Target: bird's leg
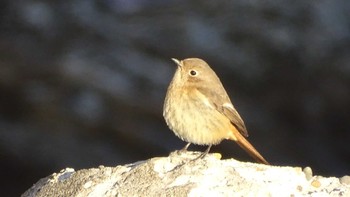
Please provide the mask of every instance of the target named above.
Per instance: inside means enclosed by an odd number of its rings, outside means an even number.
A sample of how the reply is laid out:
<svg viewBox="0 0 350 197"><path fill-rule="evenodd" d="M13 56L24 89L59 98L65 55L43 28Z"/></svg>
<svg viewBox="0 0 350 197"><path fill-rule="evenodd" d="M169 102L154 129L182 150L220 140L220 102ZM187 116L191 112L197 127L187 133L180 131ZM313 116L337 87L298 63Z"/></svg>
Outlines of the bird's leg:
<svg viewBox="0 0 350 197"><path fill-rule="evenodd" d="M185 146L186 147L183 147L180 151L180 152L184 152L187 151L187 150L191 143L187 143Z"/></svg>
<svg viewBox="0 0 350 197"><path fill-rule="evenodd" d="M208 145L210 146L200 155L191 161L195 161L195 160L204 158L209 152L212 145Z"/></svg>
<svg viewBox="0 0 350 197"><path fill-rule="evenodd" d="M186 152L187 152L187 148L189 147L191 143L187 143L182 149L174 151L176 154L182 154Z"/></svg>
<svg viewBox="0 0 350 197"><path fill-rule="evenodd" d="M187 163L191 162L195 162L196 160L204 158L209 152L212 145L209 145L209 146L204 152L194 159L191 160L187 162L183 162L183 163L178 165L170 171L173 171L177 169L178 169L183 166ZM179 151L186 151L188 147L190 144L189 142L184 148Z"/></svg>

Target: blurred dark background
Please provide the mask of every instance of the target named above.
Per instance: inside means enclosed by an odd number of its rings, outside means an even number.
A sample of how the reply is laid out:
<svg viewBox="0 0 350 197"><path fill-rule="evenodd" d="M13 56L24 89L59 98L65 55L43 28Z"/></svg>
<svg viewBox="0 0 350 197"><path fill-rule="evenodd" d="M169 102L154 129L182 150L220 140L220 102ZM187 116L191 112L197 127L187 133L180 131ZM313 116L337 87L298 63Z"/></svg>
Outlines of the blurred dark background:
<svg viewBox="0 0 350 197"><path fill-rule="evenodd" d="M246 123L252 144L274 165L312 166L315 174L327 176L341 176L349 173L350 165L350 17L350 0L308 1L298 0L278 2L271 0L264 1L228 0L207 1L193 0L94 0L51 1L45 0L5 0L0 2L0 143L1 193L10 196L18 196L40 179L67 167L78 169L96 167L100 165L115 166L159 156L167 156L171 151L182 148L185 144L168 129L162 117L162 107L167 87L176 68L170 58L200 57L206 60L219 75L233 102ZM233 142L225 141L213 148L211 152L221 152L223 157L249 161L253 160ZM205 150L206 147L191 146L190 150Z"/></svg>

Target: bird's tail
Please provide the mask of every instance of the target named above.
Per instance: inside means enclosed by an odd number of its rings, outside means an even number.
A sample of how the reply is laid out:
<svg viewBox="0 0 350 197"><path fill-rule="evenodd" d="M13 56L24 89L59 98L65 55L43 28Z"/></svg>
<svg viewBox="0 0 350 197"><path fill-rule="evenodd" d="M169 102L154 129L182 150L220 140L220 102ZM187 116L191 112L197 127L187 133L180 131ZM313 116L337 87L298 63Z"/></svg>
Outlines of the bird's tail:
<svg viewBox="0 0 350 197"><path fill-rule="evenodd" d="M258 162L264 164L269 165L269 164L259 152L247 141L245 137L242 136L236 128L234 128L232 134L234 135L230 138L233 140L243 149L252 157Z"/></svg>

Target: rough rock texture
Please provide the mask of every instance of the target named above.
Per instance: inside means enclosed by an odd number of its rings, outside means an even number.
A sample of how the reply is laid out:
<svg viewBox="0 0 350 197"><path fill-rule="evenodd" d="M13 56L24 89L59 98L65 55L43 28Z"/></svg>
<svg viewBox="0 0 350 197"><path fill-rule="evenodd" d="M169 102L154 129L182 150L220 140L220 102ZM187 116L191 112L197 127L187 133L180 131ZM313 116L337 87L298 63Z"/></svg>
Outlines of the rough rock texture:
<svg viewBox="0 0 350 197"><path fill-rule="evenodd" d="M315 1L295 0L278 1L274 0L212 0L72 0L68 1L50 0L0 0L0 164L1 172L0 193L9 196L18 196L40 178L67 166L77 169L84 169L99 165L114 166L150 158L154 155L164 155L185 145L167 127L162 116L162 107L167 87L175 70L175 65L169 58L201 57L208 62L220 77L233 103L246 123L250 135L249 140L268 160L280 165L291 165L312 166L314 172L328 176L339 176L349 173L350 137L350 0L319 0ZM224 142L212 150L222 153L224 158L238 158L246 161L244 151L236 151L230 142Z"/></svg>
<svg viewBox="0 0 350 197"><path fill-rule="evenodd" d="M350 183L342 180L348 180L348 175L340 179L335 177L330 177L312 176L311 168L307 167L304 171L299 167L291 167L269 166L260 164L241 162L233 159L223 160L219 160L220 155L216 154L210 154L203 159L195 159L199 153L191 152L181 153L175 152L168 157L160 157L138 162L132 164L114 167L107 167L101 166L98 168L87 169L76 171L71 168L67 168L58 173L55 173L38 181L35 185L24 193L21 197L44 196L159 196L317 196L350 196Z"/></svg>

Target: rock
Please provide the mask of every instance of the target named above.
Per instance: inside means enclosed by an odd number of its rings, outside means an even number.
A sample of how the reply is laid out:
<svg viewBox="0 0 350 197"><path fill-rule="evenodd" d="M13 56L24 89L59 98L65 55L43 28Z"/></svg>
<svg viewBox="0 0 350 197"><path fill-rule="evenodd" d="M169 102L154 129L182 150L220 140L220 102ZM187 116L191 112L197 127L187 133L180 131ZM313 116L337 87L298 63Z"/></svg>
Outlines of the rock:
<svg viewBox="0 0 350 197"><path fill-rule="evenodd" d="M311 167L305 167L303 170L303 171L305 174L305 176L307 180L311 180L311 179L313 175Z"/></svg>
<svg viewBox="0 0 350 197"><path fill-rule="evenodd" d="M85 169L76 171L71 168L67 168L58 173L53 174L40 180L24 193L21 197L62 196L103 196L107 197L112 196L305 196L316 195L339 196L350 196L350 185L346 184L341 184L338 178L332 177L329 178L318 176L311 177L309 181L300 167L274 166L245 162L241 162L233 159L221 160L214 154L210 154L202 159L195 159L199 154L199 152L173 152L167 157L157 157L145 161L141 161L131 164L113 167L107 167L101 166L97 168Z"/></svg>
<svg viewBox="0 0 350 197"><path fill-rule="evenodd" d="M350 176L344 176L340 178L340 183L345 184L346 184L350 185Z"/></svg>
<svg viewBox="0 0 350 197"><path fill-rule="evenodd" d="M311 1L298 0L276 1L219 0L215 1L183 0L87 0L60 1L46 0L2 0L0 4L0 93L0 134L1 156L0 168L5 172L2 176L6 183L0 189L0 193L9 196L18 196L40 178L67 166L72 167L125 164L158 155L163 155L184 145L167 127L162 116L162 107L166 91L176 66L169 58L199 57L206 60L219 76L232 101L246 123L253 144L270 161L287 165L300 163L312 166L313 171L339 177L349 173L349 143L350 115L349 111L350 91L350 0L328 0ZM216 149L229 157L246 154L242 151L235 151L235 145L220 145Z"/></svg>

